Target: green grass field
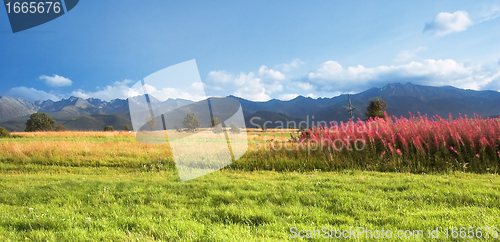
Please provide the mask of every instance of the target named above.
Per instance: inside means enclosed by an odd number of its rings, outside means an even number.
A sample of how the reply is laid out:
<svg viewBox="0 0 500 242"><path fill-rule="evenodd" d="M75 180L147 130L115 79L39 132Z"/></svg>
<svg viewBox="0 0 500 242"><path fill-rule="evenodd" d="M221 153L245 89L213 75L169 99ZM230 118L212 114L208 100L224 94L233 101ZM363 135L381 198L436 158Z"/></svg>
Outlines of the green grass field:
<svg viewBox="0 0 500 242"><path fill-rule="evenodd" d="M496 174L475 174L459 172L432 174L420 174L350 170L332 172L318 171L251 171L232 168L218 171L194 180L180 183L175 167L170 165L158 166L158 159L166 155L153 146L141 146L125 135L89 135L84 137L38 137L11 139L0 139L0 180L0 241L93 241L279 241L291 239L290 228L295 227L299 230L320 230L324 227L343 230L360 227L396 231L423 230L426 242L428 228L442 227L437 241L447 240L442 229L456 227L500 227L500 177ZM92 163L92 159L131 161L121 166ZM111 144L136 149L117 153ZM72 156L80 165L74 166L61 161ZM148 147L150 160L139 154ZM45 163L51 157L62 162ZM67 153L56 149L64 144ZM87 155L77 159L85 149ZM368 242L375 239L360 239Z"/></svg>

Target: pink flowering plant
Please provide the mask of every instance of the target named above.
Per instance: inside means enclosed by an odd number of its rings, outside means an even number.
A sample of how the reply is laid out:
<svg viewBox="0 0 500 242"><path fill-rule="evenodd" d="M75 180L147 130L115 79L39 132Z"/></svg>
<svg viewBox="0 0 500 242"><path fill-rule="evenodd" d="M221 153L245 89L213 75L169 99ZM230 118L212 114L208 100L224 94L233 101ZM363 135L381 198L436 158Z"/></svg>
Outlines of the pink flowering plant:
<svg viewBox="0 0 500 242"><path fill-rule="evenodd" d="M410 113L409 118L389 116L385 118L378 118L353 121L336 124L314 126L301 132L298 136L293 136L281 144L277 141L267 142L266 147L248 153L243 161L235 163L235 167L253 169L300 170L337 170L354 169L422 173L421 172L465 171L482 173L487 172L500 172L500 120L495 118L482 118L478 116L453 118L450 116L446 119L436 116L430 118L426 115L414 115Z"/></svg>

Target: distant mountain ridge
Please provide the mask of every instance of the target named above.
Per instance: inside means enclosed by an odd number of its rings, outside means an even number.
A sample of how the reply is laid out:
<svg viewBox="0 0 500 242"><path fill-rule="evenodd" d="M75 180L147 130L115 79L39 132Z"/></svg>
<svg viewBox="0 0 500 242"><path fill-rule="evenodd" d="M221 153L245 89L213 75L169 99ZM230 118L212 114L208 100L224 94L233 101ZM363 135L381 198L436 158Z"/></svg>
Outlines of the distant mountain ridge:
<svg viewBox="0 0 500 242"><path fill-rule="evenodd" d="M477 114L484 117L497 117L500 113L500 92L494 91L478 91L461 89L449 86L435 87L410 84L393 83L379 88L373 88L350 96L354 108L354 118L364 118L364 112L371 98L382 98L388 103L387 111L390 115L401 116L408 116L408 112L442 116L447 117L449 113L455 116ZM115 99L108 102L95 98L84 99L76 97L72 97L54 102L50 100L31 102L18 98L3 96L0 100L0 126L4 126L13 131L23 131L24 123L33 112L46 112L59 123L64 124L69 129L94 130L100 130L107 125L114 125L116 129L122 129L125 124L131 125L127 99ZM266 102L255 102L232 96L240 101L247 126L252 128L263 125L264 121L269 121L266 126L270 128L278 126L277 122L293 121L298 123L303 120L330 121L345 121L349 120L347 94L334 97L313 99L308 97L299 96L291 100L285 101L273 99ZM160 103L173 109L192 103L192 101L181 99L169 99ZM158 99L154 101L159 105ZM254 122L249 121L254 117Z"/></svg>
<svg viewBox="0 0 500 242"><path fill-rule="evenodd" d="M5 96L0 97L0 126L5 127L12 131L24 131L26 121L32 113L39 112L47 113L51 117L59 124L63 124L68 130L102 130L106 125L111 125L118 129L123 129L125 125L132 126L130 118L128 103L128 99L115 99L108 102L94 98L85 99L77 97L71 97L57 101L50 100L30 102L20 98L16 98ZM173 109L193 102L192 101L181 99L169 99L163 102L155 101Z"/></svg>
<svg viewBox="0 0 500 242"><path fill-rule="evenodd" d="M75 117L82 116L128 112L128 99L115 99L108 102L95 98L84 99L77 97L71 97L57 101L50 100L30 102L20 98L16 98L5 96L0 96L0 122L26 116L36 112L50 113L52 117ZM169 99L163 102L157 101L159 103L169 106L179 105L180 106L191 103L192 101L181 99Z"/></svg>

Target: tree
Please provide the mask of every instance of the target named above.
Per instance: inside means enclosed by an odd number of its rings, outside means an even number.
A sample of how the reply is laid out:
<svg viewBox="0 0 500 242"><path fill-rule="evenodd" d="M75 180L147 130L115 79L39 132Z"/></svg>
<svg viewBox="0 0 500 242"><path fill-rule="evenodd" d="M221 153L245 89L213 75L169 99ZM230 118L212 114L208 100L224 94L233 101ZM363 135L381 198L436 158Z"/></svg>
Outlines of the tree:
<svg viewBox="0 0 500 242"><path fill-rule="evenodd" d="M381 118L385 118L385 110L387 107L387 105L385 101L379 98L375 98L377 99L371 99L369 104L367 108L366 109L365 116L368 118L374 118L376 117Z"/></svg>
<svg viewBox="0 0 500 242"><path fill-rule="evenodd" d="M211 124L210 124L212 128L212 132L218 134L223 132L222 125L219 119L217 118L215 118L211 120Z"/></svg>
<svg viewBox="0 0 500 242"><path fill-rule="evenodd" d="M236 123L232 123L230 126L230 132L236 134L240 133L240 129Z"/></svg>
<svg viewBox="0 0 500 242"><path fill-rule="evenodd" d="M60 132L64 131L68 131L67 130L63 124L59 124L59 126L54 130Z"/></svg>
<svg viewBox="0 0 500 242"><path fill-rule="evenodd" d="M56 127L56 122L45 113L33 113L30 117L25 124L26 125L25 132L50 131L53 131Z"/></svg>
<svg viewBox="0 0 500 242"><path fill-rule="evenodd" d="M126 131L130 131L130 129L129 125L124 125L124 130Z"/></svg>
<svg viewBox="0 0 500 242"><path fill-rule="evenodd" d="M0 127L0 138L7 138L11 136L9 131L2 127Z"/></svg>
<svg viewBox="0 0 500 242"><path fill-rule="evenodd" d="M183 122L182 123L184 128L188 129L188 131L195 132L196 129L200 127L200 121L194 113L188 113Z"/></svg>
<svg viewBox="0 0 500 242"><path fill-rule="evenodd" d="M114 130L113 126L105 126L104 131L112 131L110 132L114 131Z"/></svg>

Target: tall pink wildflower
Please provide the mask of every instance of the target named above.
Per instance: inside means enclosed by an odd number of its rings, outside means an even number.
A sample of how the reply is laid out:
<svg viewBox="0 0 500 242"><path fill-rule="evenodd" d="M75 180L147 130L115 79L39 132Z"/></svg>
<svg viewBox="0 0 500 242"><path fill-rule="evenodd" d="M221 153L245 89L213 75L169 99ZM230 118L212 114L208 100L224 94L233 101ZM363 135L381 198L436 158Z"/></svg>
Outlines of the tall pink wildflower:
<svg viewBox="0 0 500 242"><path fill-rule="evenodd" d="M404 146L406 152L408 152L409 149L408 144L405 138L403 137L401 133L397 133L398 136L400 141L403 144L403 148Z"/></svg>
<svg viewBox="0 0 500 242"><path fill-rule="evenodd" d="M394 149L391 142L387 142L389 143L387 145L389 149L392 154L394 153Z"/></svg>
<svg viewBox="0 0 500 242"><path fill-rule="evenodd" d="M396 153L401 156L402 154L401 150L399 148L398 150L397 148Z"/></svg>

